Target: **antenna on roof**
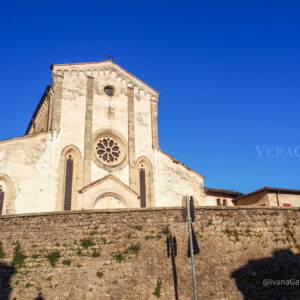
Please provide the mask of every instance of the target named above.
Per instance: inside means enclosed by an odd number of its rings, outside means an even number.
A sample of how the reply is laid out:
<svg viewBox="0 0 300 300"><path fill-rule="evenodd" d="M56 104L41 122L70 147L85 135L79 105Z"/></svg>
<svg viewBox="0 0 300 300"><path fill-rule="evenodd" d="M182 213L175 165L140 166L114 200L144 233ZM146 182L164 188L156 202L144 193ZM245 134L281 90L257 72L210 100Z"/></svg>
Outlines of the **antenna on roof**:
<svg viewBox="0 0 300 300"><path fill-rule="evenodd" d="M110 60L114 59L113 58L111 55L110 51L108 54L105 54L105 58L106 57Z"/></svg>

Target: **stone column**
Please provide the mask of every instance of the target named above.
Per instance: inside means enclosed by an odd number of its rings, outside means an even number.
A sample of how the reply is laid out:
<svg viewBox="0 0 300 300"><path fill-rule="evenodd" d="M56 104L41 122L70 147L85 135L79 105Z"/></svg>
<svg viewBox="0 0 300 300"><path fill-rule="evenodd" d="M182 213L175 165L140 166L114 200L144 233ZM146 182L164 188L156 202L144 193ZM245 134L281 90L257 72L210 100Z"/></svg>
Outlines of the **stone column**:
<svg viewBox="0 0 300 300"><path fill-rule="evenodd" d="M83 178L83 185L89 184L91 181L91 171L92 149L92 132L93 110L93 105L94 83L94 78L89 76L87 76L86 93L86 104L85 123L84 146L84 155Z"/></svg>
<svg viewBox="0 0 300 300"><path fill-rule="evenodd" d="M152 145L153 149L157 149L159 148L158 141L158 127L157 122L158 110L157 106L158 100L154 98L152 98L150 102L151 104L151 119L152 137Z"/></svg>
<svg viewBox="0 0 300 300"><path fill-rule="evenodd" d="M52 112L51 125L51 129L54 130L59 131L60 129L61 109L62 93L63 89L63 76L59 75L54 75L53 78L53 97Z"/></svg>
<svg viewBox="0 0 300 300"><path fill-rule="evenodd" d="M129 185L132 189L136 191L136 173L135 152L135 125L134 104L134 93L133 88L129 87L127 88L128 106L128 151L129 173Z"/></svg>

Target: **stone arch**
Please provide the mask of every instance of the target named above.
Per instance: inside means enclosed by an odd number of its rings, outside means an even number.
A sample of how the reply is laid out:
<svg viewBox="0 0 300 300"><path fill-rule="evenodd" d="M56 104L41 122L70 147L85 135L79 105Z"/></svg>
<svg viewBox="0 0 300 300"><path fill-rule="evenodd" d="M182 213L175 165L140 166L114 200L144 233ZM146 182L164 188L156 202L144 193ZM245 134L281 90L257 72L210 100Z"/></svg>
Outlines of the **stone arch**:
<svg viewBox="0 0 300 300"><path fill-rule="evenodd" d="M141 171L144 170L145 183L146 187L145 186L146 200L146 207L152 207L154 204L154 192L153 167L151 161L145 156L141 156L136 160L137 178L137 188L140 194L141 190L141 175L142 175Z"/></svg>
<svg viewBox="0 0 300 300"><path fill-rule="evenodd" d="M2 213L2 215L10 214L14 214L16 213L15 208L15 203L17 194L15 185L12 179L7 175L3 173L0 173L0 185L3 185L4 199Z"/></svg>
<svg viewBox="0 0 300 300"><path fill-rule="evenodd" d="M57 191L56 210L60 211L64 210L65 185L66 183L66 170L67 162L70 158L73 162L72 186L71 201L71 210L77 209L81 209L82 206L80 194L78 192L83 184L83 161L81 153L79 149L74 145L67 145L62 151L60 157L58 173L58 186Z"/></svg>
<svg viewBox="0 0 300 300"><path fill-rule="evenodd" d="M116 207L112 207L108 206L107 208L107 204L106 202L105 205L106 207L98 207L98 209L107 209L124 208L128 208L129 206L127 202L123 197L116 193L112 192L107 192L103 193L95 199L94 203L93 204L93 208L96 209L97 209L97 204L99 204L99 201L103 201L103 197L110 197L115 198L116 203ZM118 205L117 201L121 202L121 204L119 208ZM114 203L111 203L112 206L114 206Z"/></svg>

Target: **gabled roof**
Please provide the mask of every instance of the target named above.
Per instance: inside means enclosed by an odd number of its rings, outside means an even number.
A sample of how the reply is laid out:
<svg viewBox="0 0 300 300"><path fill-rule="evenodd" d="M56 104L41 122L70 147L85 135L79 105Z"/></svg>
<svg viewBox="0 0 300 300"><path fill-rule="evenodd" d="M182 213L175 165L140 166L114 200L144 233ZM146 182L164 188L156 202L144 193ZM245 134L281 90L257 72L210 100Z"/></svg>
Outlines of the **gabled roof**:
<svg viewBox="0 0 300 300"><path fill-rule="evenodd" d="M140 195L135 192L135 191L125 184L120 180L114 176L110 174L102 178L92 182L89 184L85 186L79 190L79 193L82 193L88 189L93 187L98 184L107 180L110 179L114 180L115 182L119 184L123 187L130 191L130 192L135 194L139 199L140 197Z"/></svg>
<svg viewBox="0 0 300 300"><path fill-rule="evenodd" d="M185 164L178 160L173 157L159 148L158 150L173 161L175 163L180 165L186 169L194 173L199 176L203 179L205 178L205 177L196 171L189 167L185 165Z"/></svg>
<svg viewBox="0 0 300 300"><path fill-rule="evenodd" d="M233 201L236 201L243 198L257 194L261 192L281 193L286 194L300 194L300 190L292 189L285 189L283 188L269 187L266 186L248 193L241 196L237 198L233 199Z"/></svg>
<svg viewBox="0 0 300 300"><path fill-rule="evenodd" d="M114 62L110 59L102 61L86 62L66 63L54 64L53 63L50 67L50 68L52 71L54 66L63 66L80 65L88 65L105 63L110 62L115 66L123 71L136 80L145 85L152 90L157 94L160 95L160 93L143 81L138 78L134 75L126 70L116 63Z"/></svg>
<svg viewBox="0 0 300 300"><path fill-rule="evenodd" d="M229 189L225 189L213 188L205 187L204 189L206 193L208 193L223 194L230 195L236 197L243 195L243 193Z"/></svg>

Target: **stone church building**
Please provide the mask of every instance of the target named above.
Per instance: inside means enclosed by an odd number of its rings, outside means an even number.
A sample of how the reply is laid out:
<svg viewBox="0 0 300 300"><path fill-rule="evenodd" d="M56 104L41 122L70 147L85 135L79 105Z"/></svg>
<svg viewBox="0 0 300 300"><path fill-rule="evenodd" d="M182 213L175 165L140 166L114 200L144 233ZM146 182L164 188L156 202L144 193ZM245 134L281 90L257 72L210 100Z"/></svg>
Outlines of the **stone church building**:
<svg viewBox="0 0 300 300"><path fill-rule="evenodd" d="M236 191L204 188L204 177L163 151L159 147L157 119L159 93L154 89L121 67L111 60L98 62L55 64L51 66L53 78L53 84L47 87L29 124L25 136L0 141L0 213L4 214L87 209L156 207L182 206L182 195L193 195L197 205L233 205L238 202L239 197L251 204L243 194Z"/></svg>

